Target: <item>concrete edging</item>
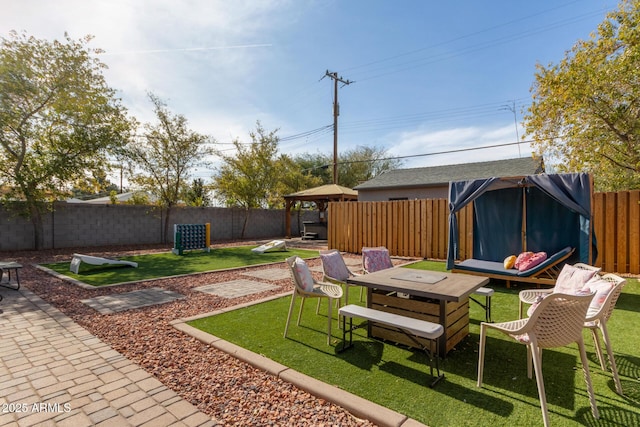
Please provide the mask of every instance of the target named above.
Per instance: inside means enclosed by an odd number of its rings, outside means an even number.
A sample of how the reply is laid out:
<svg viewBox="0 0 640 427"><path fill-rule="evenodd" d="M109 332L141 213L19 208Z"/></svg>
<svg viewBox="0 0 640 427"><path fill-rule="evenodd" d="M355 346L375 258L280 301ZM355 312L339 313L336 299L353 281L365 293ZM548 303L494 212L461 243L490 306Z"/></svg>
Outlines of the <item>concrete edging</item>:
<svg viewBox="0 0 640 427"><path fill-rule="evenodd" d="M237 358L256 368L278 377L315 396L340 406L355 416L372 422L383 427L419 427L425 425L402 414L370 401L332 385L328 384L289 368L268 358L188 325L187 322L227 312L290 295L291 291L247 303L187 318L175 320L169 323L178 330L202 342Z"/></svg>

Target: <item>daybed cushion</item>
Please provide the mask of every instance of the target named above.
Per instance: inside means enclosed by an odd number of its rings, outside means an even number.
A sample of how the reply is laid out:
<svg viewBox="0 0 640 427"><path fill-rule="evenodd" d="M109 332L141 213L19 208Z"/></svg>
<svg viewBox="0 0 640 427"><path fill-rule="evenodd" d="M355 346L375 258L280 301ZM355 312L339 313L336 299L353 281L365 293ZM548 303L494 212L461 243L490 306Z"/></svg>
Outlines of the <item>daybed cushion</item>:
<svg viewBox="0 0 640 427"><path fill-rule="evenodd" d="M519 271L515 269L505 269L502 262L488 261L484 260L470 259L465 260L455 265L455 269L504 275L504 276L527 277L532 275L544 269L549 265L559 260L571 252L572 248L570 247L565 247L565 248L554 254L541 263L525 271Z"/></svg>

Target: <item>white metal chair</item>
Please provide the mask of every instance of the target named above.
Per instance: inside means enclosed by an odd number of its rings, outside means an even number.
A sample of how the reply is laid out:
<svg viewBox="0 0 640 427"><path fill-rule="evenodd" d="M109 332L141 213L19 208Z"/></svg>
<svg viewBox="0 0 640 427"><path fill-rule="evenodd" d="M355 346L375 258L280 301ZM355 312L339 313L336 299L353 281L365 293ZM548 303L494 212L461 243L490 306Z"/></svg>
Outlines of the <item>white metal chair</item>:
<svg viewBox="0 0 640 427"><path fill-rule="evenodd" d="M605 284L594 283L591 288L596 294L587 313L584 327L589 329L593 337L598 358L602 369L606 371L606 365L597 332L598 328L602 334L610 365L617 393L623 396L623 392L619 377L615 360L607 327L607 322L612 314L618 299L627 280L614 274L609 273L602 276L599 281L610 282L611 286L608 290ZM598 289L599 285L604 285L604 288ZM589 283L598 281L592 279Z"/></svg>
<svg viewBox="0 0 640 427"><path fill-rule="evenodd" d="M565 291L554 288L540 289L526 289L519 292L519 318L523 319L524 313L524 304L534 304L539 299L555 292L563 292ZM565 265L560 273L556 282L563 280L563 277L566 277L566 270L572 269L576 269L580 278L576 277L572 278L576 281L581 281L580 288L592 277L598 273L601 269L584 263L577 263L571 266ZM574 292L564 292L566 293L572 293Z"/></svg>
<svg viewBox="0 0 640 427"><path fill-rule="evenodd" d="M594 295L570 295L559 293L554 293L543 299L537 306L529 318L500 323L481 322L477 386L482 387L486 336L488 329L493 328L512 337L517 341L527 346L527 369L528 377L532 378L531 363L533 361L542 414L545 427L549 425L546 396L542 371L542 349L546 348L561 347L576 342L578 346L591 407L594 418L599 418L582 333L588 308Z"/></svg>
<svg viewBox="0 0 640 427"><path fill-rule="evenodd" d="M347 283L347 279L357 276L360 276L360 274L355 273L348 268L340 252L334 248L330 250L323 250L319 251L324 273L323 281L340 285L345 287L344 295L345 303L344 305L348 305L349 293L349 287L352 286ZM360 301L363 301L363 289L361 286L360 291Z"/></svg>
<svg viewBox="0 0 640 427"><path fill-rule="evenodd" d="M329 300L328 309L328 331L327 342L330 346L331 338L332 310L334 301L338 301L343 297L342 287L338 285L334 284L319 282L314 279L305 261L296 256L286 258L286 263L290 270L294 285L291 301L284 333L284 337L286 338L290 322L290 318L295 304L295 298L299 295L302 299L297 321L297 325L299 325L304 304L306 298L326 298Z"/></svg>

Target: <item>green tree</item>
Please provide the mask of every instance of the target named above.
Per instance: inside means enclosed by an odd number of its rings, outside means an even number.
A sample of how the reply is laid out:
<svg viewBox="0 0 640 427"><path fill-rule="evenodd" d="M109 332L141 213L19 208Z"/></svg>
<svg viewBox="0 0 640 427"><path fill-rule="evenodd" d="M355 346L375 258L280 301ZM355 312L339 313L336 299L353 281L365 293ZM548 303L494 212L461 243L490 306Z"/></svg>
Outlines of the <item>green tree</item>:
<svg viewBox="0 0 640 427"><path fill-rule="evenodd" d="M303 153L293 157L293 161L298 165L298 168L304 173L319 178L321 183L317 185L330 184L333 182L332 175L332 163L333 165L332 155L317 153L313 154L309 153Z"/></svg>
<svg viewBox="0 0 640 427"><path fill-rule="evenodd" d="M277 130L267 132L258 121L256 125L256 130L250 133L251 143L243 143L237 138L232 143L236 152L232 156L219 152L222 163L217 169L213 179L213 186L218 200L227 206L244 208L246 212L241 235L244 236L251 209L272 207L275 201L282 196L279 191L279 180L282 174L280 159L278 152L278 143Z"/></svg>
<svg viewBox="0 0 640 427"><path fill-rule="evenodd" d="M339 154L338 163L338 182L341 186L352 188L363 182L367 181L385 171L395 169L402 165L402 161L398 159L389 159L387 150L379 147L358 146L354 149L343 152ZM333 154L314 154L304 153L294 157L295 163L306 173L320 178L323 184L329 184L333 183L332 171L333 159Z"/></svg>
<svg viewBox="0 0 640 427"><path fill-rule="evenodd" d="M354 149L341 154L338 161L338 174L339 184L345 187L352 188L386 171L396 169L402 165L402 161L398 159L388 159L388 153L386 149L375 147L358 146Z"/></svg>
<svg viewBox="0 0 640 427"><path fill-rule="evenodd" d="M640 188L640 0L622 0L617 10L610 12L587 41L578 41L559 64L545 67L538 64L532 89L533 101L524 118L525 130L539 154L558 161L558 170L571 172L586 171L593 173L597 190L611 190Z"/></svg>
<svg viewBox="0 0 640 427"><path fill-rule="evenodd" d="M43 229L42 216L48 206L45 202L68 196L73 182L108 167L107 157L109 153L127 144L133 125L112 89L107 85L102 73L105 67L93 54L101 52L87 46L93 37L89 36L73 41L66 33L63 41L42 40L12 31L8 38L0 38L0 186L9 190L4 196L9 201L25 201L15 205L31 219L34 229L35 248L40 249L43 244Z"/></svg>
<svg viewBox="0 0 640 427"><path fill-rule="evenodd" d="M191 185L187 190L185 196L185 201L188 206L201 207L211 206L211 200L207 188L204 183L204 179L198 178L194 179Z"/></svg>
<svg viewBox="0 0 640 427"><path fill-rule="evenodd" d="M222 161L213 178L213 186L216 192L216 198L226 205L240 207L247 209L268 207L268 201L277 179L277 169L276 164L278 149L278 143L277 130L267 133L258 121L255 132L250 132L251 143L242 143L239 139L235 139L232 143L237 153L228 156L219 150L218 154Z"/></svg>
<svg viewBox="0 0 640 427"><path fill-rule="evenodd" d="M157 124L144 124L144 134L136 144L131 144L127 152L128 157L132 163L134 173L131 181L157 197L159 205L167 210L164 225L164 243L168 241L171 210L186 193L188 182L192 168L199 166L206 166L214 152L210 145L214 140L210 137L196 132L188 128L188 121L184 116L174 114L168 110L166 103L156 96L150 93L148 97L154 106Z"/></svg>

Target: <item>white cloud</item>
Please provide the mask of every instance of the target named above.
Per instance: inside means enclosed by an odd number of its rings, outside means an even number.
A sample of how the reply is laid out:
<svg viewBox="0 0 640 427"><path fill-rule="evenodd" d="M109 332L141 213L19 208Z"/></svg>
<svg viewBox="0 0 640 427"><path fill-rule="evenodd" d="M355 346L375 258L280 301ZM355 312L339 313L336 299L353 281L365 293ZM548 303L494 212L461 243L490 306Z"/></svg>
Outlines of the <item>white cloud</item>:
<svg viewBox="0 0 640 427"><path fill-rule="evenodd" d="M462 127L433 131L417 130L409 132L404 132L395 137L398 142L388 149L391 156L415 156L404 160L404 168L476 162L531 156L532 149L528 143L503 146L517 142L513 125L494 127ZM497 146L496 147L483 149L474 148ZM415 155L429 154L422 156Z"/></svg>

